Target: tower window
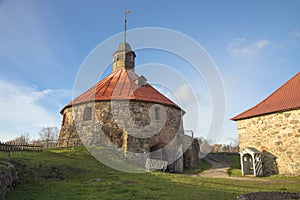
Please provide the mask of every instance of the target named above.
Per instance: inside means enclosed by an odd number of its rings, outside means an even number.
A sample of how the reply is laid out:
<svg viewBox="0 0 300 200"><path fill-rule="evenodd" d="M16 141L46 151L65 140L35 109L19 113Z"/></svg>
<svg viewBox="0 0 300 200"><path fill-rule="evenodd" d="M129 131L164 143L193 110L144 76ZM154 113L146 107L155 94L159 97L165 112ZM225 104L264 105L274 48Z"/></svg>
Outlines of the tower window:
<svg viewBox="0 0 300 200"><path fill-rule="evenodd" d="M126 55L126 61L131 61L132 60L131 55Z"/></svg>
<svg viewBox="0 0 300 200"><path fill-rule="evenodd" d="M62 125L64 125L66 120L66 113L64 113L63 116Z"/></svg>
<svg viewBox="0 0 300 200"><path fill-rule="evenodd" d="M160 120L160 107L155 107L155 120Z"/></svg>
<svg viewBox="0 0 300 200"><path fill-rule="evenodd" d="M92 110L89 106L88 108L85 108L84 111L83 121L91 120L92 118Z"/></svg>

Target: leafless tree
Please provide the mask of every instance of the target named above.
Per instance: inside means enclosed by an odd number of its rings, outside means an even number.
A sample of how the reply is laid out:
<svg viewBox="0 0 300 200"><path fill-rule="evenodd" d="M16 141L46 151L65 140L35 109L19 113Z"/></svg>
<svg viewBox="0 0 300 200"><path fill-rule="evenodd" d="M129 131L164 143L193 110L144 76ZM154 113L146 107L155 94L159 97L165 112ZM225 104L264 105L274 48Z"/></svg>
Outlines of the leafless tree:
<svg viewBox="0 0 300 200"><path fill-rule="evenodd" d="M46 142L46 146L48 149L49 145L50 144L51 144L58 139L59 133L59 129L56 127L43 127L39 133L40 137L40 140L45 144Z"/></svg>
<svg viewBox="0 0 300 200"><path fill-rule="evenodd" d="M198 138L199 137L195 138L198 139L198 142L200 146L200 156L206 155L206 154L210 152L213 147L212 142L211 142L206 139L202 137Z"/></svg>
<svg viewBox="0 0 300 200"><path fill-rule="evenodd" d="M14 139L7 142L5 143L14 144L28 144L30 140L29 133L25 133L21 135L22 136L17 137Z"/></svg>

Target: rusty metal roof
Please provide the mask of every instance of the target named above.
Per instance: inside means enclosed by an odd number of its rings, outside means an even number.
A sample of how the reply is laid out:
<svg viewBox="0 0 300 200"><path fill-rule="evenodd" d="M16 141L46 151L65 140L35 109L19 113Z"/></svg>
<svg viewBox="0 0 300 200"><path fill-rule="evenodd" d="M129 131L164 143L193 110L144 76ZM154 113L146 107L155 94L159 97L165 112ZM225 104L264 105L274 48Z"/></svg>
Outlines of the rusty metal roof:
<svg viewBox="0 0 300 200"><path fill-rule="evenodd" d="M260 103L246 111L230 119L235 121L243 119L249 118L266 114L274 113L280 111L290 110L293 109L300 108L300 72L297 74L291 79L274 92Z"/></svg>
<svg viewBox="0 0 300 200"><path fill-rule="evenodd" d="M61 113L67 108L71 106L93 101L118 100L135 100L151 102L173 106L181 109L180 107L159 92L149 84L147 83L141 86L136 81L139 77L134 71L130 69L121 68L114 71L109 75L78 97L72 101L62 109Z"/></svg>

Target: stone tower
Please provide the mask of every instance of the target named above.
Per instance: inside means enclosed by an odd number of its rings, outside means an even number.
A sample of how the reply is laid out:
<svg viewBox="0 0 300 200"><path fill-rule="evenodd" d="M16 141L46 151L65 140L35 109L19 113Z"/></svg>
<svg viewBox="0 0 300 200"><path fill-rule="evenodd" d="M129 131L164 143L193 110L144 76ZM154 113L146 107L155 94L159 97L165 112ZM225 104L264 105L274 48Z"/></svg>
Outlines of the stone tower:
<svg viewBox="0 0 300 200"><path fill-rule="evenodd" d="M72 101L61 110L63 117L59 139L59 145L63 146L75 144L84 144L85 146L104 145L114 146L120 149L125 153L144 154L149 153L149 157L153 159L167 160L171 171L183 172L183 152L182 147L183 143L191 143L191 139L184 135L182 116L186 113L177 105L159 92L149 84L144 76L138 76L135 72L135 54L128 43L121 43L113 56L114 60L112 73L96 84L84 93ZM196 152L196 157L188 160L198 161Z"/></svg>

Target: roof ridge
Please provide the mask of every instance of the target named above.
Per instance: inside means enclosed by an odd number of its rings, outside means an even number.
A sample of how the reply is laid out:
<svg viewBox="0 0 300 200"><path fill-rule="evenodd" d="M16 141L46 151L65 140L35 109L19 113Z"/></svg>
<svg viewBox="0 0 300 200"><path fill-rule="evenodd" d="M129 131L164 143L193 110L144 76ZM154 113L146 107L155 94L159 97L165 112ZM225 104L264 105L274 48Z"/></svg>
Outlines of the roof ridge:
<svg viewBox="0 0 300 200"><path fill-rule="evenodd" d="M112 73L106 77L101 81L99 82L95 85L97 90L95 94L95 97L106 84L107 86L107 83L105 81L106 79L111 81L108 82L111 82L112 77L113 79L114 73Z"/></svg>
<svg viewBox="0 0 300 200"><path fill-rule="evenodd" d="M272 110L272 109L268 107L270 107L270 103L267 102L274 97L277 94L283 90L284 87L285 89L287 85L291 84L295 79L297 80L299 75L299 80L300 78L300 72L299 72L290 79L273 92L260 102L251 108L239 114L234 117L231 118L231 120L236 120L243 119L251 117L258 116L264 114L273 113L270 111L268 111L266 110ZM267 103L265 110L267 111L258 114L254 114L247 116L241 117L246 113L250 112L256 109L260 106L264 104ZM284 109L280 109L278 110L274 110L273 112L276 111L280 111ZM283 105L281 100L280 106L285 106Z"/></svg>
<svg viewBox="0 0 300 200"><path fill-rule="evenodd" d="M264 102L268 99L270 98L283 88L293 80L299 75L300 75L300 72L298 73L286 82L273 92L266 98L261 102L259 104Z"/></svg>
<svg viewBox="0 0 300 200"><path fill-rule="evenodd" d="M129 92L128 90L128 95L131 95L129 94L133 95L134 100L136 98L136 94L135 94L138 88L138 86L136 89L136 86L134 82L135 77L131 77L136 73L132 74L128 74L128 76L130 87L131 85ZM130 80L131 79L133 80ZM131 91L133 92L130 92Z"/></svg>
<svg viewBox="0 0 300 200"><path fill-rule="evenodd" d="M118 78L117 77L117 81L118 83L121 77L122 72L123 73L122 69L119 69L120 72ZM114 92L117 85L115 85L115 88L114 86L113 90ZM122 90L120 90L118 95L120 95ZM112 93L114 93L113 91Z"/></svg>
<svg viewBox="0 0 300 200"><path fill-rule="evenodd" d="M81 95L74 99L61 110L61 114L67 108L72 106L94 101L105 101L114 99L117 100L132 100L162 104L175 107L181 110L181 108L154 88L149 84L142 87L138 87L134 81L135 78L139 77L139 75L135 73L135 71L131 69L119 69L114 71L109 75L97 83Z"/></svg>
<svg viewBox="0 0 300 200"><path fill-rule="evenodd" d="M96 84L92 86L87 90L85 90L87 91L78 96L69 103L68 105L75 101L75 100L80 99L83 95L91 92L91 91L96 89L96 88L100 85ZM112 77L113 73L112 73L108 75L101 81L101 82L105 80L110 78L111 75ZM98 83L100 83L99 81Z"/></svg>

